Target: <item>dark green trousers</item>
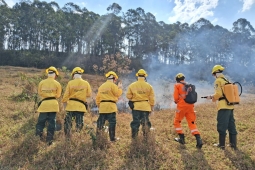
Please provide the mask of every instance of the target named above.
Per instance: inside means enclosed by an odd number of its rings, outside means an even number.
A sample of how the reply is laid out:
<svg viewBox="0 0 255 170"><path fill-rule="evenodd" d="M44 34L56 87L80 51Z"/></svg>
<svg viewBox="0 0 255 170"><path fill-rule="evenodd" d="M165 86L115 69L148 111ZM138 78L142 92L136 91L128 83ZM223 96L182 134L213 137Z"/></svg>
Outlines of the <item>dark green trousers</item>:
<svg viewBox="0 0 255 170"><path fill-rule="evenodd" d="M104 125L106 120L108 120L109 124L109 136L111 141L115 141L115 135L116 119L116 113L114 112L112 113L105 113L101 114L103 113L99 114L99 116L97 122L97 134L99 134L99 131L102 130L102 129Z"/></svg>
<svg viewBox="0 0 255 170"><path fill-rule="evenodd" d="M46 122L48 122L47 133L47 135L46 140L48 141L52 141L53 139L54 134L55 130L56 122L56 112L43 112L39 113L38 121L36 125L36 135L40 136L41 138L42 136L43 130L45 127Z"/></svg>
<svg viewBox="0 0 255 170"><path fill-rule="evenodd" d="M226 136L226 131L228 130L230 135L237 135L236 127L235 122L234 115L233 111L235 111L232 109L222 109L218 111L217 118L217 130L220 135L222 135Z"/></svg>
<svg viewBox="0 0 255 170"><path fill-rule="evenodd" d="M97 121L97 127L100 131L102 129L104 125L106 120L109 122L109 129L116 126L116 113L114 112L112 113L100 113Z"/></svg>
<svg viewBox="0 0 255 170"><path fill-rule="evenodd" d="M132 110L132 114L133 120L130 125L132 130L132 136L133 138L137 136L139 129L140 125L142 125L142 129L145 136L146 130L146 129L150 129L151 127L151 123L149 119L149 116L150 112L146 111Z"/></svg>
<svg viewBox="0 0 255 170"><path fill-rule="evenodd" d="M72 128L72 120L75 119L76 126L76 130L77 132L81 131L82 127L83 129L84 123L83 119L84 115L84 112L72 111L70 111L66 113L66 115L64 125L64 131L66 135L69 135Z"/></svg>

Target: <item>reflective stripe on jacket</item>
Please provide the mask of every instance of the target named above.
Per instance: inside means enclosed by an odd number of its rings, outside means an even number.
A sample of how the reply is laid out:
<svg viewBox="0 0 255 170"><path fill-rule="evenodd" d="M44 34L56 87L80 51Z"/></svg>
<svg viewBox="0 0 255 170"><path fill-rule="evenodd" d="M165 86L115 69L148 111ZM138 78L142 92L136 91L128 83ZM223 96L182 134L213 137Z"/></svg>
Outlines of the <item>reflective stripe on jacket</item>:
<svg viewBox="0 0 255 170"><path fill-rule="evenodd" d="M119 89L117 85L110 80L108 80L100 86L98 90L98 92L96 98L96 103L99 108L99 113L110 113L117 112L117 107L116 103L118 100L118 99L122 94L122 89ZM113 102L101 102L107 100Z"/></svg>
<svg viewBox="0 0 255 170"><path fill-rule="evenodd" d="M151 111L151 106L154 106L155 104L155 96L153 87L142 78L138 77L138 81L134 82L133 83L129 85L126 95L127 99L131 100L132 101L140 101L138 102L134 102L134 110L147 111Z"/></svg>
<svg viewBox="0 0 255 170"><path fill-rule="evenodd" d="M186 103L184 99L186 98L186 94L185 85L183 84L181 84L186 82L182 81L181 82L181 83L176 83L174 86L174 94L173 92L174 101L177 105L182 106L189 106L193 105L194 107L194 104L192 104Z"/></svg>
<svg viewBox="0 0 255 170"><path fill-rule="evenodd" d="M39 84L38 89L38 93L41 98L41 100L47 98L52 97L59 98L61 94L62 88L59 82L57 82L54 78L50 77L46 79L41 81ZM53 100L47 100L43 101L37 110L39 112L59 112L59 105L57 100L55 99L51 99Z"/></svg>
<svg viewBox="0 0 255 170"><path fill-rule="evenodd" d="M69 81L66 88L62 101L63 103L67 102L67 105L65 109L67 111L74 111L87 112L85 105L80 102L68 99L73 98L80 100L84 102L86 102L87 98L86 100L87 97L91 97L92 92L90 84L86 81L81 78L76 78L76 79Z"/></svg>
<svg viewBox="0 0 255 170"><path fill-rule="evenodd" d="M215 91L214 95L211 97L213 97L213 101L217 101L218 101L217 107L218 110L223 109L234 109L234 106L232 105L227 105L226 99L225 101L224 99L219 101L218 100L220 99L218 98L223 97L223 93L224 91L223 86L224 86L226 82L222 77L224 77L224 75L220 75L222 76L217 77L214 83L214 87Z"/></svg>

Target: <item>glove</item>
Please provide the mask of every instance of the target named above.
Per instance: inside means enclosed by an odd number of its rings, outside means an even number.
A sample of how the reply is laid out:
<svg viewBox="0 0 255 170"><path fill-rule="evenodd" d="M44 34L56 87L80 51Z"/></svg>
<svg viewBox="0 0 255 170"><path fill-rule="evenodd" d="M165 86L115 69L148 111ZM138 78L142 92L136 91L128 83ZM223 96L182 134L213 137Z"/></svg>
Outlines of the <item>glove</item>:
<svg viewBox="0 0 255 170"><path fill-rule="evenodd" d="M118 85L117 85L119 89L122 89L123 88L122 83L123 82L118 82Z"/></svg>
<svg viewBox="0 0 255 170"><path fill-rule="evenodd" d="M206 100L207 99L209 100L213 98L210 94L210 96L207 96Z"/></svg>
<svg viewBox="0 0 255 170"><path fill-rule="evenodd" d="M151 106L151 112L155 111L154 110L154 106Z"/></svg>

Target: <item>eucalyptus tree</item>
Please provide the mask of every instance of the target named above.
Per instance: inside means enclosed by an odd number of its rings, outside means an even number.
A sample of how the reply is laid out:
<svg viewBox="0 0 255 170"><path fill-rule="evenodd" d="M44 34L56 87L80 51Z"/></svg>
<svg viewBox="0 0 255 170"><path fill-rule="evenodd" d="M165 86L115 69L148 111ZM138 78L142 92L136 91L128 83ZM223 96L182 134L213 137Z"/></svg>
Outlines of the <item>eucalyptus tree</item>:
<svg viewBox="0 0 255 170"><path fill-rule="evenodd" d="M254 64L253 58L255 57L254 53L255 51L255 31L253 27L250 23L250 22L243 18L241 18L239 19L233 23L233 27L232 29L234 34L233 35L231 38L232 39L232 43L231 43L233 54L234 60L241 64L241 65L246 67L251 66Z"/></svg>
<svg viewBox="0 0 255 170"><path fill-rule="evenodd" d="M84 23L85 21L84 28L84 32L85 30L83 45L84 54L87 54L92 56L96 54L97 52L95 51L97 51L95 47L96 46L96 42L98 41L100 34L98 30L102 29L102 26L100 20L100 15L94 13L94 12L89 11L86 13L84 13Z"/></svg>
<svg viewBox="0 0 255 170"><path fill-rule="evenodd" d="M107 7L107 11L112 11L113 14L118 15L122 9L122 8L119 4L115 3L112 4Z"/></svg>
<svg viewBox="0 0 255 170"><path fill-rule="evenodd" d="M212 45L210 41L213 35L212 32L213 26L210 21L207 20L203 18L201 18L190 26L192 32L191 37L191 39L194 41L189 45L191 45L191 49L193 53L193 55L195 55L197 59L197 61L202 62L206 62L210 61L212 56L210 55L211 53L214 49L214 47L212 47Z"/></svg>
<svg viewBox="0 0 255 170"><path fill-rule="evenodd" d="M226 29L218 25L216 25L212 30L210 39L208 40L210 44L211 51L210 56L211 60L209 61L212 62L214 64L219 63L223 64L223 65L232 61L233 57L231 53L231 47L230 49L231 42L231 38L230 38L233 33L232 33Z"/></svg>
<svg viewBox="0 0 255 170"><path fill-rule="evenodd" d="M114 53L122 51L123 48L124 38L122 26L122 22L120 17L112 13L110 13L100 17L101 26L103 26L99 29L100 33L100 44L99 44L101 48L100 53L101 54L107 53L112 54L116 54Z"/></svg>
<svg viewBox="0 0 255 170"><path fill-rule="evenodd" d="M6 47L4 47L4 43L6 40L6 36L8 32L8 30L10 26L10 18L11 12L10 7L9 9L5 1L4 0L0 0L0 50L2 50Z"/></svg>
<svg viewBox="0 0 255 170"><path fill-rule="evenodd" d="M8 48L18 50L24 49L28 49L35 46L35 41L36 41L32 35L37 33L35 32L32 20L33 16L33 10L31 6L31 1L22 1L18 3L17 3L13 6L12 11L11 22L12 26L10 30L10 34L8 44Z"/></svg>
<svg viewBox="0 0 255 170"><path fill-rule="evenodd" d="M192 54L191 47L192 41L193 41L191 37L192 32L188 24L187 23L183 23L177 22L173 24L172 27L170 34L172 38L172 40L170 40L170 47L171 55L170 60L172 60L171 63L178 64L190 63L194 61L194 58Z"/></svg>
<svg viewBox="0 0 255 170"><path fill-rule="evenodd" d="M142 25L141 24L140 39L140 54L144 57L155 56L158 50L158 42L159 36L158 38L159 33L158 32L159 28L159 24L158 24L154 15L148 12L149 13L146 13L144 17L144 21Z"/></svg>
<svg viewBox="0 0 255 170"><path fill-rule="evenodd" d="M184 59L180 52L179 41L181 34L182 30L181 29L181 25L183 25L179 22L178 22L171 24L168 26L166 32L167 30L168 44L168 58L170 63L175 64L180 64L184 62ZM184 43L183 41L182 43Z"/></svg>
<svg viewBox="0 0 255 170"><path fill-rule="evenodd" d="M34 36L33 36L35 41L36 41L35 45L35 49L38 50L51 50L51 34L53 34L55 28L53 27L57 25L54 24L55 18L55 10L53 7L53 6L58 8L58 5L55 3L48 3L44 1L34 0L32 4L31 4L33 11L33 17L31 18L32 22L32 25L34 32L33 31Z"/></svg>
<svg viewBox="0 0 255 170"><path fill-rule="evenodd" d="M158 31L157 29L158 36L158 40L157 45L158 49L158 53L161 58L159 59L164 62L165 62L165 59L169 57L169 48L170 36L169 34L170 24L166 24L165 22L161 21L159 23L158 21L159 27Z"/></svg>
<svg viewBox="0 0 255 170"><path fill-rule="evenodd" d="M64 27L63 28L61 31L62 47L65 53L66 52L73 52L77 51L77 44L78 46L77 36L79 33L79 26L81 18L81 15L82 11L79 6L73 3L66 3L62 9L64 13L63 23L62 21L62 23Z"/></svg>
<svg viewBox="0 0 255 170"><path fill-rule="evenodd" d="M124 37L123 24L122 18L119 16L118 15L122 9L122 8L119 4L115 3L114 3L108 7L107 10L108 11L112 11L106 15L102 16L101 17L102 24L105 28L102 34L101 40L104 51L101 52L106 52L110 54L114 54L117 52L123 51L124 45L123 46L124 41Z"/></svg>
<svg viewBox="0 0 255 170"><path fill-rule="evenodd" d="M128 41L129 55L129 56L133 55L131 56L142 58L141 38L142 25L143 25L145 18L145 13L143 9L141 8L137 8L136 10L132 9L129 9L124 15L125 33L127 41Z"/></svg>
<svg viewBox="0 0 255 170"><path fill-rule="evenodd" d="M89 12L85 7L81 9L77 12L79 16L77 17L76 24L76 34L77 48L77 52L80 53L80 54L84 52L85 47L83 47L85 42L84 42L85 40L85 36L88 31L91 24L89 24Z"/></svg>
<svg viewBox="0 0 255 170"><path fill-rule="evenodd" d="M51 12L48 17L49 18L48 22L49 36L48 34L49 42L49 49L50 51L54 51L58 52L60 51L59 47L61 42L61 35L60 37L61 32L61 28L63 27L62 23L63 17L63 13L58 4L57 3L52 1L49 4L54 11Z"/></svg>

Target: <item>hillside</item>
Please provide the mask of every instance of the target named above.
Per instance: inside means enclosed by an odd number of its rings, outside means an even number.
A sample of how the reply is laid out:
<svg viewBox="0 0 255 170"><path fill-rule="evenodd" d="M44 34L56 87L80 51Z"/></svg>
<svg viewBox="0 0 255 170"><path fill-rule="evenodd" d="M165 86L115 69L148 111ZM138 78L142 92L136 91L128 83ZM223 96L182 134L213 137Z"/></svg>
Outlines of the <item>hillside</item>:
<svg viewBox="0 0 255 170"><path fill-rule="evenodd" d="M105 169L114 170L118 169L122 170L131 169L164 169L169 170L194 169L230 170L237 169L250 170L255 169L255 144L254 140L255 130L255 109L254 105L255 97L253 94L243 94L241 99L242 103L235 108L235 116L238 133L238 150L234 151L227 147L225 151L222 151L212 145L218 141L218 134L216 130L216 105L208 101L196 105L195 108L197 115L197 124L201 134L204 144L201 150L196 149L195 137L191 135L185 119L182 124L184 128L186 137L186 146L181 146L172 139L177 136L172 125L175 109L158 110L150 117L153 128L147 141L143 140L142 134L139 133L139 138L135 141L131 141L131 134L130 123L133 117L128 113L123 113L117 114L117 119L116 136L121 139L115 143L109 143L105 137L93 144L90 136L96 131L95 123L98 116L95 114L87 113L84 119L86 127L79 133L73 132L71 141L65 140L63 129L56 132L54 145L48 146L34 136L35 132L35 126L38 114L34 109L34 96L36 92L37 84L43 76L43 70L31 68L26 68L2 66L0 70L1 77L0 82L1 99L0 108L0 169L8 170L56 169L83 169L94 170ZM94 97L98 86L104 81L103 77L84 74L83 77L90 82L94 92ZM65 71L60 71L62 76L59 80L64 87L68 80L68 73ZM63 125L64 114L63 107L57 117L57 123ZM93 99L90 99L91 105L93 107ZM228 136L226 140L228 142Z"/></svg>

